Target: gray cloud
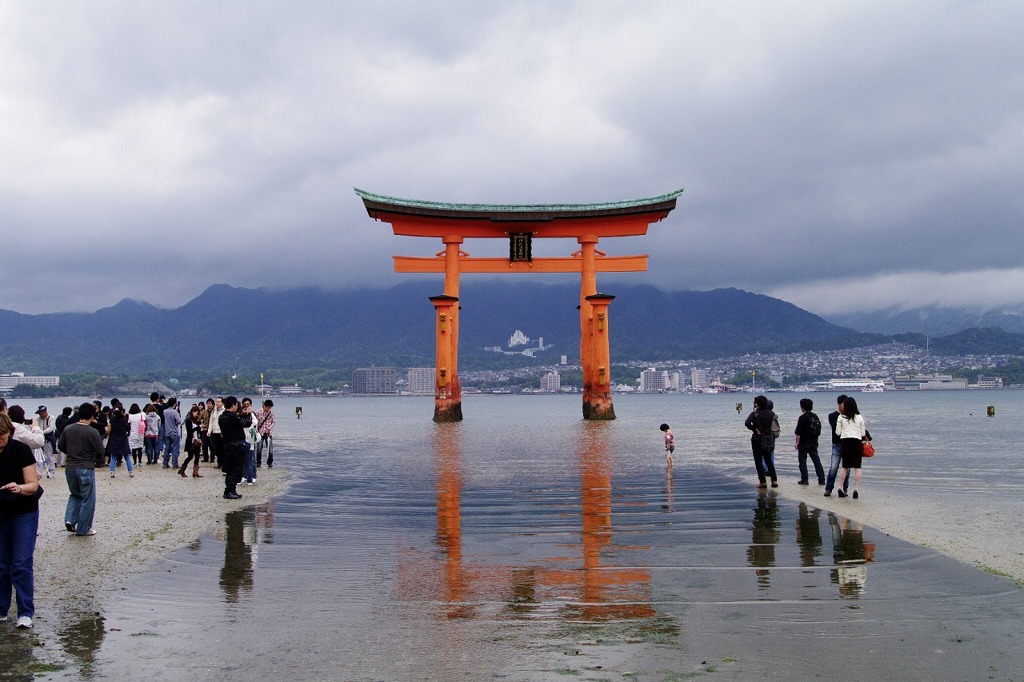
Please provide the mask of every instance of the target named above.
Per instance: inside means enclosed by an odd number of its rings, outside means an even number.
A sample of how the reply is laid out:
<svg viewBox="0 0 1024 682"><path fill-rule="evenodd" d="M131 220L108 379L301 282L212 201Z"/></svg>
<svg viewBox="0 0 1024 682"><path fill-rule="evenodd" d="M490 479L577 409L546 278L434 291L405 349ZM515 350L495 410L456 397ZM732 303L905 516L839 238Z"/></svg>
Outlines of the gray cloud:
<svg viewBox="0 0 1024 682"><path fill-rule="evenodd" d="M833 291L840 288L863 309L926 302L987 306L1024 302L1021 274L1024 156L1024 43L1019 40L1024 4L999 2L856 3L564 2L452 2L174 2L10 3L0 6L0 218L7 238L0 307L22 311L93 310L129 297L177 307L211 284L337 287L392 284L391 255L432 255L441 245L392 235L389 226L369 220L351 187L415 198L470 202L589 202L641 197L686 187L675 212L640 239L609 240L600 247L612 254L651 253L650 272L627 278L672 289L732 286L779 296L820 313L836 310ZM466 243L473 255L501 253L503 245ZM539 246L544 253L569 253L575 243Z"/></svg>

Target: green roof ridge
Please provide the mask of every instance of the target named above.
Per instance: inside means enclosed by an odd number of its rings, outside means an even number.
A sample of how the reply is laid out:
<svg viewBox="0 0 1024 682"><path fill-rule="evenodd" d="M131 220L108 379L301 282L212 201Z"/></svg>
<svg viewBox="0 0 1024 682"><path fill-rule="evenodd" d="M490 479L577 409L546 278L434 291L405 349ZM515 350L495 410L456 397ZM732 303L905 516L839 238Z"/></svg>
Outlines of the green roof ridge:
<svg viewBox="0 0 1024 682"><path fill-rule="evenodd" d="M656 204L675 199L683 193L683 188L668 193L646 198L613 202L570 204L475 204L414 200L376 194L357 188L353 188L356 194L364 199L397 206L441 210L523 212L624 209Z"/></svg>

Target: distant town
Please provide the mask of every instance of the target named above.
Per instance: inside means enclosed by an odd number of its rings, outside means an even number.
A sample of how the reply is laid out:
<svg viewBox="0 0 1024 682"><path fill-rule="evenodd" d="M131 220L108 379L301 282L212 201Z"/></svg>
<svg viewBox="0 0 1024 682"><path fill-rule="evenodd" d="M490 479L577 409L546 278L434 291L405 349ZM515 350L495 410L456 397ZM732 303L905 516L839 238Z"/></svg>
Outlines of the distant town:
<svg viewBox="0 0 1024 682"><path fill-rule="evenodd" d="M814 351L780 354L752 354L711 360L627 361L613 365L614 392L652 393L681 392L710 393L780 391L904 391L1024 388L1021 384L1005 383L994 369L1022 359L1011 355L937 356L910 344L892 343L874 346L830 351ZM232 375L240 391L264 396L341 395L432 395L434 391L434 367L378 367L354 368L349 379L334 386L309 387L289 382L271 385L256 378L244 382ZM575 393L581 390L581 371L574 357L561 354L545 363L527 367L459 372L464 393ZM32 376L18 371L0 375L0 394L6 397L64 395L60 376ZM218 390L213 382L199 382L193 387L175 380L127 382L110 390L123 394L148 394L152 389L183 396ZM517 329L501 352L535 358L538 351L552 351L540 338L535 342ZM956 373L950 373L950 367L962 368Z"/></svg>

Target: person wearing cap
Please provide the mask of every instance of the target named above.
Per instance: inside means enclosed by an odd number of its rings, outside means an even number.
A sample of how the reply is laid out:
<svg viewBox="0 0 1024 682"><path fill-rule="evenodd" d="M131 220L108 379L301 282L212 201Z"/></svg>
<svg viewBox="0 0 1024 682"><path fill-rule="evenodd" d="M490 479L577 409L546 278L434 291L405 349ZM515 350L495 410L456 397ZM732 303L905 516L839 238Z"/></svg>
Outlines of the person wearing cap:
<svg viewBox="0 0 1024 682"><path fill-rule="evenodd" d="M54 418L49 414L45 405L40 405L36 412L36 422L43 434L45 441L43 446L41 455L42 457L41 464L45 470L47 478L53 478L55 471L56 435L56 426Z"/></svg>

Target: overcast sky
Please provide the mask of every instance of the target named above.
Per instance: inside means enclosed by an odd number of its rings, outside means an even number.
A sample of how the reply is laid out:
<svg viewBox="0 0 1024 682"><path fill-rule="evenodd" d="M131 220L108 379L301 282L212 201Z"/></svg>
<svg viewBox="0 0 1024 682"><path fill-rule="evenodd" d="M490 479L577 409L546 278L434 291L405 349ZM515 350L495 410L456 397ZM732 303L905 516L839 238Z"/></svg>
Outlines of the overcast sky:
<svg viewBox="0 0 1024 682"><path fill-rule="evenodd" d="M991 307L1024 301L1024 2L1006 2L552 1L264 2L0 1L0 220L5 246L0 274L0 308L29 313L96 310L128 297L177 308L216 282L245 287L392 285L413 276L394 274L391 255L433 255L440 241L400 237L368 217L352 187L399 197L470 203L585 203L640 198L685 188L675 211L641 238L603 240L598 247L610 255L650 253L649 272L600 278L601 290L614 293L614 282L650 283L669 290L732 287L773 295L818 313L928 304ZM463 247L473 255L507 254L507 244L468 241ZM534 245L541 255L567 255L579 247L573 240Z"/></svg>

